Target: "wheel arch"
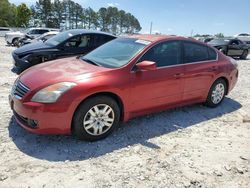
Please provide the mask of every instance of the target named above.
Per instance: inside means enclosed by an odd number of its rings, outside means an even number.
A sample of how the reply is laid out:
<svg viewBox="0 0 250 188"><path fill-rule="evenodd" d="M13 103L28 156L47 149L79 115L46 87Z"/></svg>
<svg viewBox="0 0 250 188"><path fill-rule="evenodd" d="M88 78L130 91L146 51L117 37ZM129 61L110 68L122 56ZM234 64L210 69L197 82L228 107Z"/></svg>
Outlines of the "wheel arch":
<svg viewBox="0 0 250 188"><path fill-rule="evenodd" d="M216 81L220 79L224 80L226 83L226 93L224 94L228 95L229 91L229 82L228 78L225 77L225 76L221 76L219 77L213 81L212 85L211 84L211 88L212 86Z"/></svg>
<svg viewBox="0 0 250 188"><path fill-rule="evenodd" d="M84 99L79 103L74 111L74 114L73 114L71 122L72 122L73 122L73 118L74 118L76 112L83 103L87 100L94 97L101 96L106 96L110 97L116 101L120 109L120 120L122 121L124 118L124 104L120 96L112 92L104 91L106 92L101 92L95 93L90 95ZM71 124L71 132L73 127L72 124L72 123Z"/></svg>

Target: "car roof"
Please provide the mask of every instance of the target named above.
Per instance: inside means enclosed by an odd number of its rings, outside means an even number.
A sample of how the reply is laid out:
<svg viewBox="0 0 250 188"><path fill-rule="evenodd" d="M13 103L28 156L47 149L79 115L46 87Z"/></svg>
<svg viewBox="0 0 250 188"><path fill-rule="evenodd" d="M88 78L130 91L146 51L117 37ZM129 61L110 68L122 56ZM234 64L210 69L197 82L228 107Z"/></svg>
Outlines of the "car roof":
<svg viewBox="0 0 250 188"><path fill-rule="evenodd" d="M181 36L171 35L167 35L151 34L140 34L142 35L138 34L140 35L129 35L126 37L131 38L132 38L140 40L144 40L149 41L154 43L155 42L159 42L159 41L171 39L172 40L182 40L194 42L198 43L202 43L203 45L203 43L199 41L192 38L183 37Z"/></svg>
<svg viewBox="0 0 250 188"><path fill-rule="evenodd" d="M73 29L64 31L65 32L71 33L72 35L87 34L102 34L111 36L115 37L117 36L112 35L112 34L100 31L91 30L81 29Z"/></svg>

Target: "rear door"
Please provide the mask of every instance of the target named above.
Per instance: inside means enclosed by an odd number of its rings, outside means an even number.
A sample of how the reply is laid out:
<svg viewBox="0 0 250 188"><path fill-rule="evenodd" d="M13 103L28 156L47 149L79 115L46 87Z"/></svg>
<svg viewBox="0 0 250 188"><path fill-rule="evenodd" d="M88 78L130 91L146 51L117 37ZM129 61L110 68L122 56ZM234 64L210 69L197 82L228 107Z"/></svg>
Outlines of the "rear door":
<svg viewBox="0 0 250 188"><path fill-rule="evenodd" d="M183 81L182 77L184 72L183 65L181 65L181 45L180 41L170 41L166 42L163 42L154 46L143 55L137 63L144 61L144 60L156 62L157 66L157 70L143 71L137 71L135 70L131 72L131 100L132 111L136 112L162 106L174 105L181 102L183 94Z"/></svg>
<svg viewBox="0 0 250 188"><path fill-rule="evenodd" d="M184 41L183 43L184 59L184 70L185 68L184 75L184 91L183 100L187 102L189 101L196 100L202 100L206 98L209 89L212 81L216 72L218 68L217 61L217 53L211 48L207 46L200 44L197 43Z"/></svg>

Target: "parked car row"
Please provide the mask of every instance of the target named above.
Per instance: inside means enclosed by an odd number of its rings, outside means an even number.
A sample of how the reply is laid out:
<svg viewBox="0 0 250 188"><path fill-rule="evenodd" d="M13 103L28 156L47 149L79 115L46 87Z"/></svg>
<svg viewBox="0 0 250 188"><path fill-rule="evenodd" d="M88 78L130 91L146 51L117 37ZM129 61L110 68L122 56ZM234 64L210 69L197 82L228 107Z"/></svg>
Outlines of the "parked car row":
<svg viewBox="0 0 250 188"><path fill-rule="evenodd" d="M18 41L18 45L16 46L20 47L24 45L37 42L41 41L44 42L50 38L58 34L60 32L58 31L51 31L47 32L37 37L33 38L28 35L25 35L22 39L21 37Z"/></svg>
<svg viewBox="0 0 250 188"><path fill-rule="evenodd" d="M20 31L13 32L9 32L5 34L5 39L7 43L7 44L11 45L18 46L18 43L21 38L28 37L32 39L33 39L41 35L50 31L59 31L58 29L44 28L30 28L22 32Z"/></svg>
<svg viewBox="0 0 250 188"><path fill-rule="evenodd" d="M238 39L233 38L221 38L223 39L217 38L219 39L214 39L207 43L215 47L219 50L226 55L233 57L239 57L242 59L246 59L249 53L249 46L245 43Z"/></svg>
<svg viewBox="0 0 250 188"><path fill-rule="evenodd" d="M224 98L234 87L238 78L237 64L235 60L225 55L215 48L207 44L183 37L159 35L137 35L118 37L98 31L70 30L58 34L44 42L40 41L35 43L25 45L13 51L13 56L18 73L25 71L15 80L9 99L11 108L18 123L30 132L42 134L75 134L79 139L93 141L107 137L118 125L120 121L127 121L134 117L170 108L196 103L204 103L210 107L216 107L222 102Z"/></svg>
<svg viewBox="0 0 250 188"><path fill-rule="evenodd" d="M23 46L13 51L12 55L14 60L14 66L13 71L19 74L28 68L34 65L39 64L51 60L59 58L79 55L83 55L89 52L103 44L117 37L110 34L102 32L96 31L89 31L81 29L71 30L62 32L51 38L46 41L40 41Z"/></svg>

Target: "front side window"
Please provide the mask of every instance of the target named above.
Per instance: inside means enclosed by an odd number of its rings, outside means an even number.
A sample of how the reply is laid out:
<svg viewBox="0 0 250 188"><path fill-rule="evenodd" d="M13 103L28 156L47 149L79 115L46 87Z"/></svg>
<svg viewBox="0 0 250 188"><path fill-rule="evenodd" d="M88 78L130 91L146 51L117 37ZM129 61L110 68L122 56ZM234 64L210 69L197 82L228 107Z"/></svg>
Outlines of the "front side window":
<svg viewBox="0 0 250 188"><path fill-rule="evenodd" d="M63 32L62 32L51 38L46 41L46 44L53 46L59 45L60 44L73 36L73 34L67 31Z"/></svg>
<svg viewBox="0 0 250 188"><path fill-rule="evenodd" d="M183 43L184 49L184 63L191 63L196 62L205 61L209 60L208 49L208 47L203 45L198 44L189 42L185 42Z"/></svg>
<svg viewBox="0 0 250 188"><path fill-rule="evenodd" d="M66 42L65 45L67 47L80 47L82 48L87 47L89 46L91 42L91 38L90 35L81 35L83 36L79 36L73 37Z"/></svg>
<svg viewBox="0 0 250 188"><path fill-rule="evenodd" d="M161 67L175 65L180 64L181 58L181 51L180 42L178 41L169 41L167 42L163 42L159 44L158 44L147 51L142 57L139 62L146 61L144 60L156 62L157 67Z"/></svg>

